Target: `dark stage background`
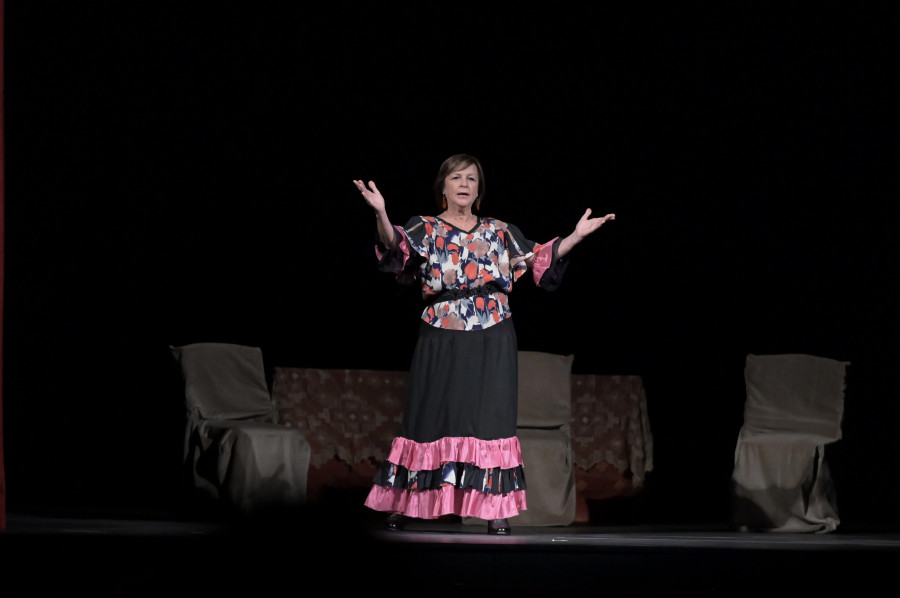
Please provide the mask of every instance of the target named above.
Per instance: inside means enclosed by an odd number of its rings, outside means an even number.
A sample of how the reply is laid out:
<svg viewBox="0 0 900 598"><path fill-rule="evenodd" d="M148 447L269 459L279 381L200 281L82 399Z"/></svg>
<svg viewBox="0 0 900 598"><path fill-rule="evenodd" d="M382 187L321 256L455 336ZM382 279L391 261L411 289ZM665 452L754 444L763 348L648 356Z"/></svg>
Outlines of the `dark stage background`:
<svg viewBox="0 0 900 598"><path fill-rule="evenodd" d="M262 346L269 366L406 369L411 352L419 304L375 268L373 218L350 181L375 179L396 222L432 209L430 184L443 158L458 151L479 155L486 169L485 213L513 221L536 241L568 234L586 207L618 218L574 251L565 286L552 295L523 283L511 297L521 349L575 354L574 372L643 376L655 447L642 520L672 522L720 521L728 517L728 484L744 401L743 366L747 353L809 353L850 362L844 432L832 455L843 527L897 527L897 351L896 129L896 25L882 3L729 3L667 3L585 8L565 1L530 7L515 3L400 4L260 2L61 2L11 0L6 3L6 254L3 416L9 511L154 512L177 506L184 408L167 345L216 340Z"/></svg>

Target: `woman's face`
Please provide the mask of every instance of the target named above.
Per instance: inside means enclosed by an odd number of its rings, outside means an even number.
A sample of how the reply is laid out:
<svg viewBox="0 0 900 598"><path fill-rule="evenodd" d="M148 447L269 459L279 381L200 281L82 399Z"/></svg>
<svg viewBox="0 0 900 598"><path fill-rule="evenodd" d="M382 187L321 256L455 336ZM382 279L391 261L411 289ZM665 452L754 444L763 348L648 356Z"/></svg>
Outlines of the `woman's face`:
<svg viewBox="0 0 900 598"><path fill-rule="evenodd" d="M478 171L476 165L472 164L461 170L450 173L445 179L443 192L448 201L448 209L454 208L458 209L469 208L476 200L478 193Z"/></svg>

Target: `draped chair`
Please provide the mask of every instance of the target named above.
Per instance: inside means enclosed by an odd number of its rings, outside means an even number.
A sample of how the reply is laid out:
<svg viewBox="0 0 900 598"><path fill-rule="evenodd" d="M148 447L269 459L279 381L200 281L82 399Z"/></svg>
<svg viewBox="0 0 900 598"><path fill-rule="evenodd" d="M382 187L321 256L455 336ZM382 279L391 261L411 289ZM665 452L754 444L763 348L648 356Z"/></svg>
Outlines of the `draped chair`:
<svg viewBox="0 0 900 598"><path fill-rule="evenodd" d="M178 347L170 346L171 353L180 367L184 382L184 395L187 417L184 442L184 463L188 484L194 494L214 501L224 508L242 513L254 513L273 508L298 507L306 501L307 479L311 452L309 444L299 429L279 423L267 383L262 352L259 348L225 343L196 343Z"/></svg>
<svg viewBox="0 0 900 598"><path fill-rule="evenodd" d="M750 355L746 357L745 372L746 398L743 423L737 440L732 478L732 526L744 531L809 532L821 533L834 531L840 522L834 485L827 457L827 448L841 439L847 362L806 354Z"/></svg>

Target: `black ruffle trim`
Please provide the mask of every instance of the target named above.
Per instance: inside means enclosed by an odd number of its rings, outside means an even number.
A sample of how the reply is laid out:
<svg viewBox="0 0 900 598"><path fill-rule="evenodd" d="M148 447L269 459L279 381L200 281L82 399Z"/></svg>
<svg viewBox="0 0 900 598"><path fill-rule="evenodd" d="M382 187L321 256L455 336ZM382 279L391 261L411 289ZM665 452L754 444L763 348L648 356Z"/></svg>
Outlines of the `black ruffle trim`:
<svg viewBox="0 0 900 598"><path fill-rule="evenodd" d="M452 486L458 489L472 489L493 494L499 494L526 489L525 472L521 465L511 469L491 468L487 469L479 468L472 464L457 462L444 464L441 468L424 471L410 471L405 467L386 461L381 465L373 478L373 484L386 487L408 490L433 490L448 486Z"/></svg>

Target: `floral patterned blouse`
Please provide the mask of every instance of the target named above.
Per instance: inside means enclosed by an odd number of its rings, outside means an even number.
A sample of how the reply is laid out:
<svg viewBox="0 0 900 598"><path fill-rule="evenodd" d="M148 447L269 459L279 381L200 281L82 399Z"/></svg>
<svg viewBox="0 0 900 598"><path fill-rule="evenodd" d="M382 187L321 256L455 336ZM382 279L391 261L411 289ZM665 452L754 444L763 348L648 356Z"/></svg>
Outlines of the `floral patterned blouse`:
<svg viewBox="0 0 900 598"><path fill-rule="evenodd" d="M403 227L395 226L399 243L390 252L380 243L375 246L380 270L395 273L401 283L420 285L423 299L428 303L421 316L422 320L435 327L453 330L479 330L487 328L511 316L507 295L513 288L513 284L527 272L526 258L535 256L531 268L535 284L547 290L556 290L567 263L557 257L558 236L544 245L527 240L515 225L491 218L481 218L471 230L464 231L439 218L431 216L415 216Z"/></svg>

